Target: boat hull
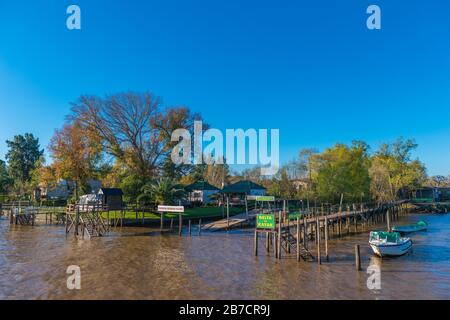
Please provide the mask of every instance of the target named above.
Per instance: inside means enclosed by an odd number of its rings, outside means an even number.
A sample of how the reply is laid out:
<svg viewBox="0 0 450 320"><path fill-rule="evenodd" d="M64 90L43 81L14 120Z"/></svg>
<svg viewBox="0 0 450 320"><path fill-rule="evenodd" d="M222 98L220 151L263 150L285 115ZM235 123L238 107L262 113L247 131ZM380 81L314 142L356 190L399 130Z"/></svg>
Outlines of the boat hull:
<svg viewBox="0 0 450 320"><path fill-rule="evenodd" d="M409 238L408 240L402 243L396 244L381 244L369 243L372 249L375 254L381 257L390 256L401 256L407 253L412 247L412 242Z"/></svg>
<svg viewBox="0 0 450 320"><path fill-rule="evenodd" d="M428 230L426 226L423 227L395 227L392 229L394 232L398 232L402 234L404 234L416 232Z"/></svg>

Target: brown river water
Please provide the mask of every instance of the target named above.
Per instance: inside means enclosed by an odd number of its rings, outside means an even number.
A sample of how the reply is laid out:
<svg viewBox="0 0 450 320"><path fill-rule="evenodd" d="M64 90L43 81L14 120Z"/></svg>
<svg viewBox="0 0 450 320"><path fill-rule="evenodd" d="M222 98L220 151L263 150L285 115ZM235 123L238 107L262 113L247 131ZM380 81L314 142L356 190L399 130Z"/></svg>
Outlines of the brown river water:
<svg viewBox="0 0 450 320"><path fill-rule="evenodd" d="M204 232L200 237L194 231L192 237L172 235L160 235L158 231L147 228L124 228L105 237L88 240L75 240L72 234L66 238L64 228L59 226L11 226L5 217L0 217L0 299L450 299L450 215L412 215L395 224L403 224L425 219L429 224L429 231L412 235L413 251L403 257L384 259L374 257L367 243L368 232L329 241L330 260L319 265L314 262L297 262L294 257L286 256L280 261L266 254L261 240L259 257L253 255L253 230L209 233ZM69 265L78 265L81 269L81 290L68 290L66 285L67 277L66 270ZM365 269L372 264L379 265L381 272L381 290L369 290L366 284L368 276ZM357 272L354 266L354 244L360 244L363 271Z"/></svg>

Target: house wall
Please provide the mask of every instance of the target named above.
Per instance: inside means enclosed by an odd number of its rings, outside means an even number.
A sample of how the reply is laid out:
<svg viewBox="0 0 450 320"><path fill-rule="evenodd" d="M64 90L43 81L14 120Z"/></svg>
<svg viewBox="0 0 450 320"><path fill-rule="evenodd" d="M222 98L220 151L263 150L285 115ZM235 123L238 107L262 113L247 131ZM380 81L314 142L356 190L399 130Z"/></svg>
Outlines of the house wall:
<svg viewBox="0 0 450 320"><path fill-rule="evenodd" d="M122 209L122 196L103 196L105 197L105 201L104 204L108 205L109 210L118 210Z"/></svg>
<svg viewBox="0 0 450 320"><path fill-rule="evenodd" d="M193 190L193 191L189 193L189 201L191 202L200 201L204 204L207 204L212 202L211 198L210 200L209 197L211 195L216 194L220 191L216 190Z"/></svg>
<svg viewBox="0 0 450 320"><path fill-rule="evenodd" d="M189 202L203 201L203 191L201 190L194 190L190 192L188 198Z"/></svg>
<svg viewBox="0 0 450 320"><path fill-rule="evenodd" d="M42 188L41 189L41 197L45 197L48 199L54 198L67 199L70 195L69 191L65 185L58 185L54 187Z"/></svg>
<svg viewBox="0 0 450 320"><path fill-rule="evenodd" d="M255 196L262 196L266 195L266 190L262 189L251 189L250 191L250 195Z"/></svg>
<svg viewBox="0 0 450 320"><path fill-rule="evenodd" d="M203 200L202 200L204 204L207 204L212 202L214 201L209 198L212 195L219 193L219 191L217 190L204 190L203 193Z"/></svg>

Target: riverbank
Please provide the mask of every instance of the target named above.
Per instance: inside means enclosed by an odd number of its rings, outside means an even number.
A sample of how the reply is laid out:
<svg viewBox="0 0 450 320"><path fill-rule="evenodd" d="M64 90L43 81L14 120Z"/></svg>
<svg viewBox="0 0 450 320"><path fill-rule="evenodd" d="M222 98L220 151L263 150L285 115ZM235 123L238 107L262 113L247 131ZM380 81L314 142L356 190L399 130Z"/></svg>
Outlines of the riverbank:
<svg viewBox="0 0 450 320"><path fill-rule="evenodd" d="M186 208L182 218L185 221L191 220L197 222L200 218L203 223L223 218L226 213L221 207L198 207L194 208ZM129 227L148 226L160 226L160 215L156 213L144 212L144 217L142 216L142 212L128 211L123 212L123 226ZM164 222L169 224L172 219L178 224L178 214L172 213L164 213ZM230 215L234 215L245 212L245 208L237 207L230 207L229 211ZM106 213L102 213L102 218L105 219L114 217L115 212ZM117 212L115 216L119 216Z"/></svg>

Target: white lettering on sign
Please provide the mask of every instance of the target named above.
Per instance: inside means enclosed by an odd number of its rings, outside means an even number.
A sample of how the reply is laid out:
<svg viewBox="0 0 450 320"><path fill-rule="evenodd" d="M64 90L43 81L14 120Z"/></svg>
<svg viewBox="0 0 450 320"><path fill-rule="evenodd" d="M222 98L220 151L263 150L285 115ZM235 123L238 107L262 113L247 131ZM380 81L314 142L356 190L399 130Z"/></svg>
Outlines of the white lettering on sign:
<svg viewBox="0 0 450 320"><path fill-rule="evenodd" d="M173 212L184 213L184 206L167 206L159 205L158 208L158 212Z"/></svg>

